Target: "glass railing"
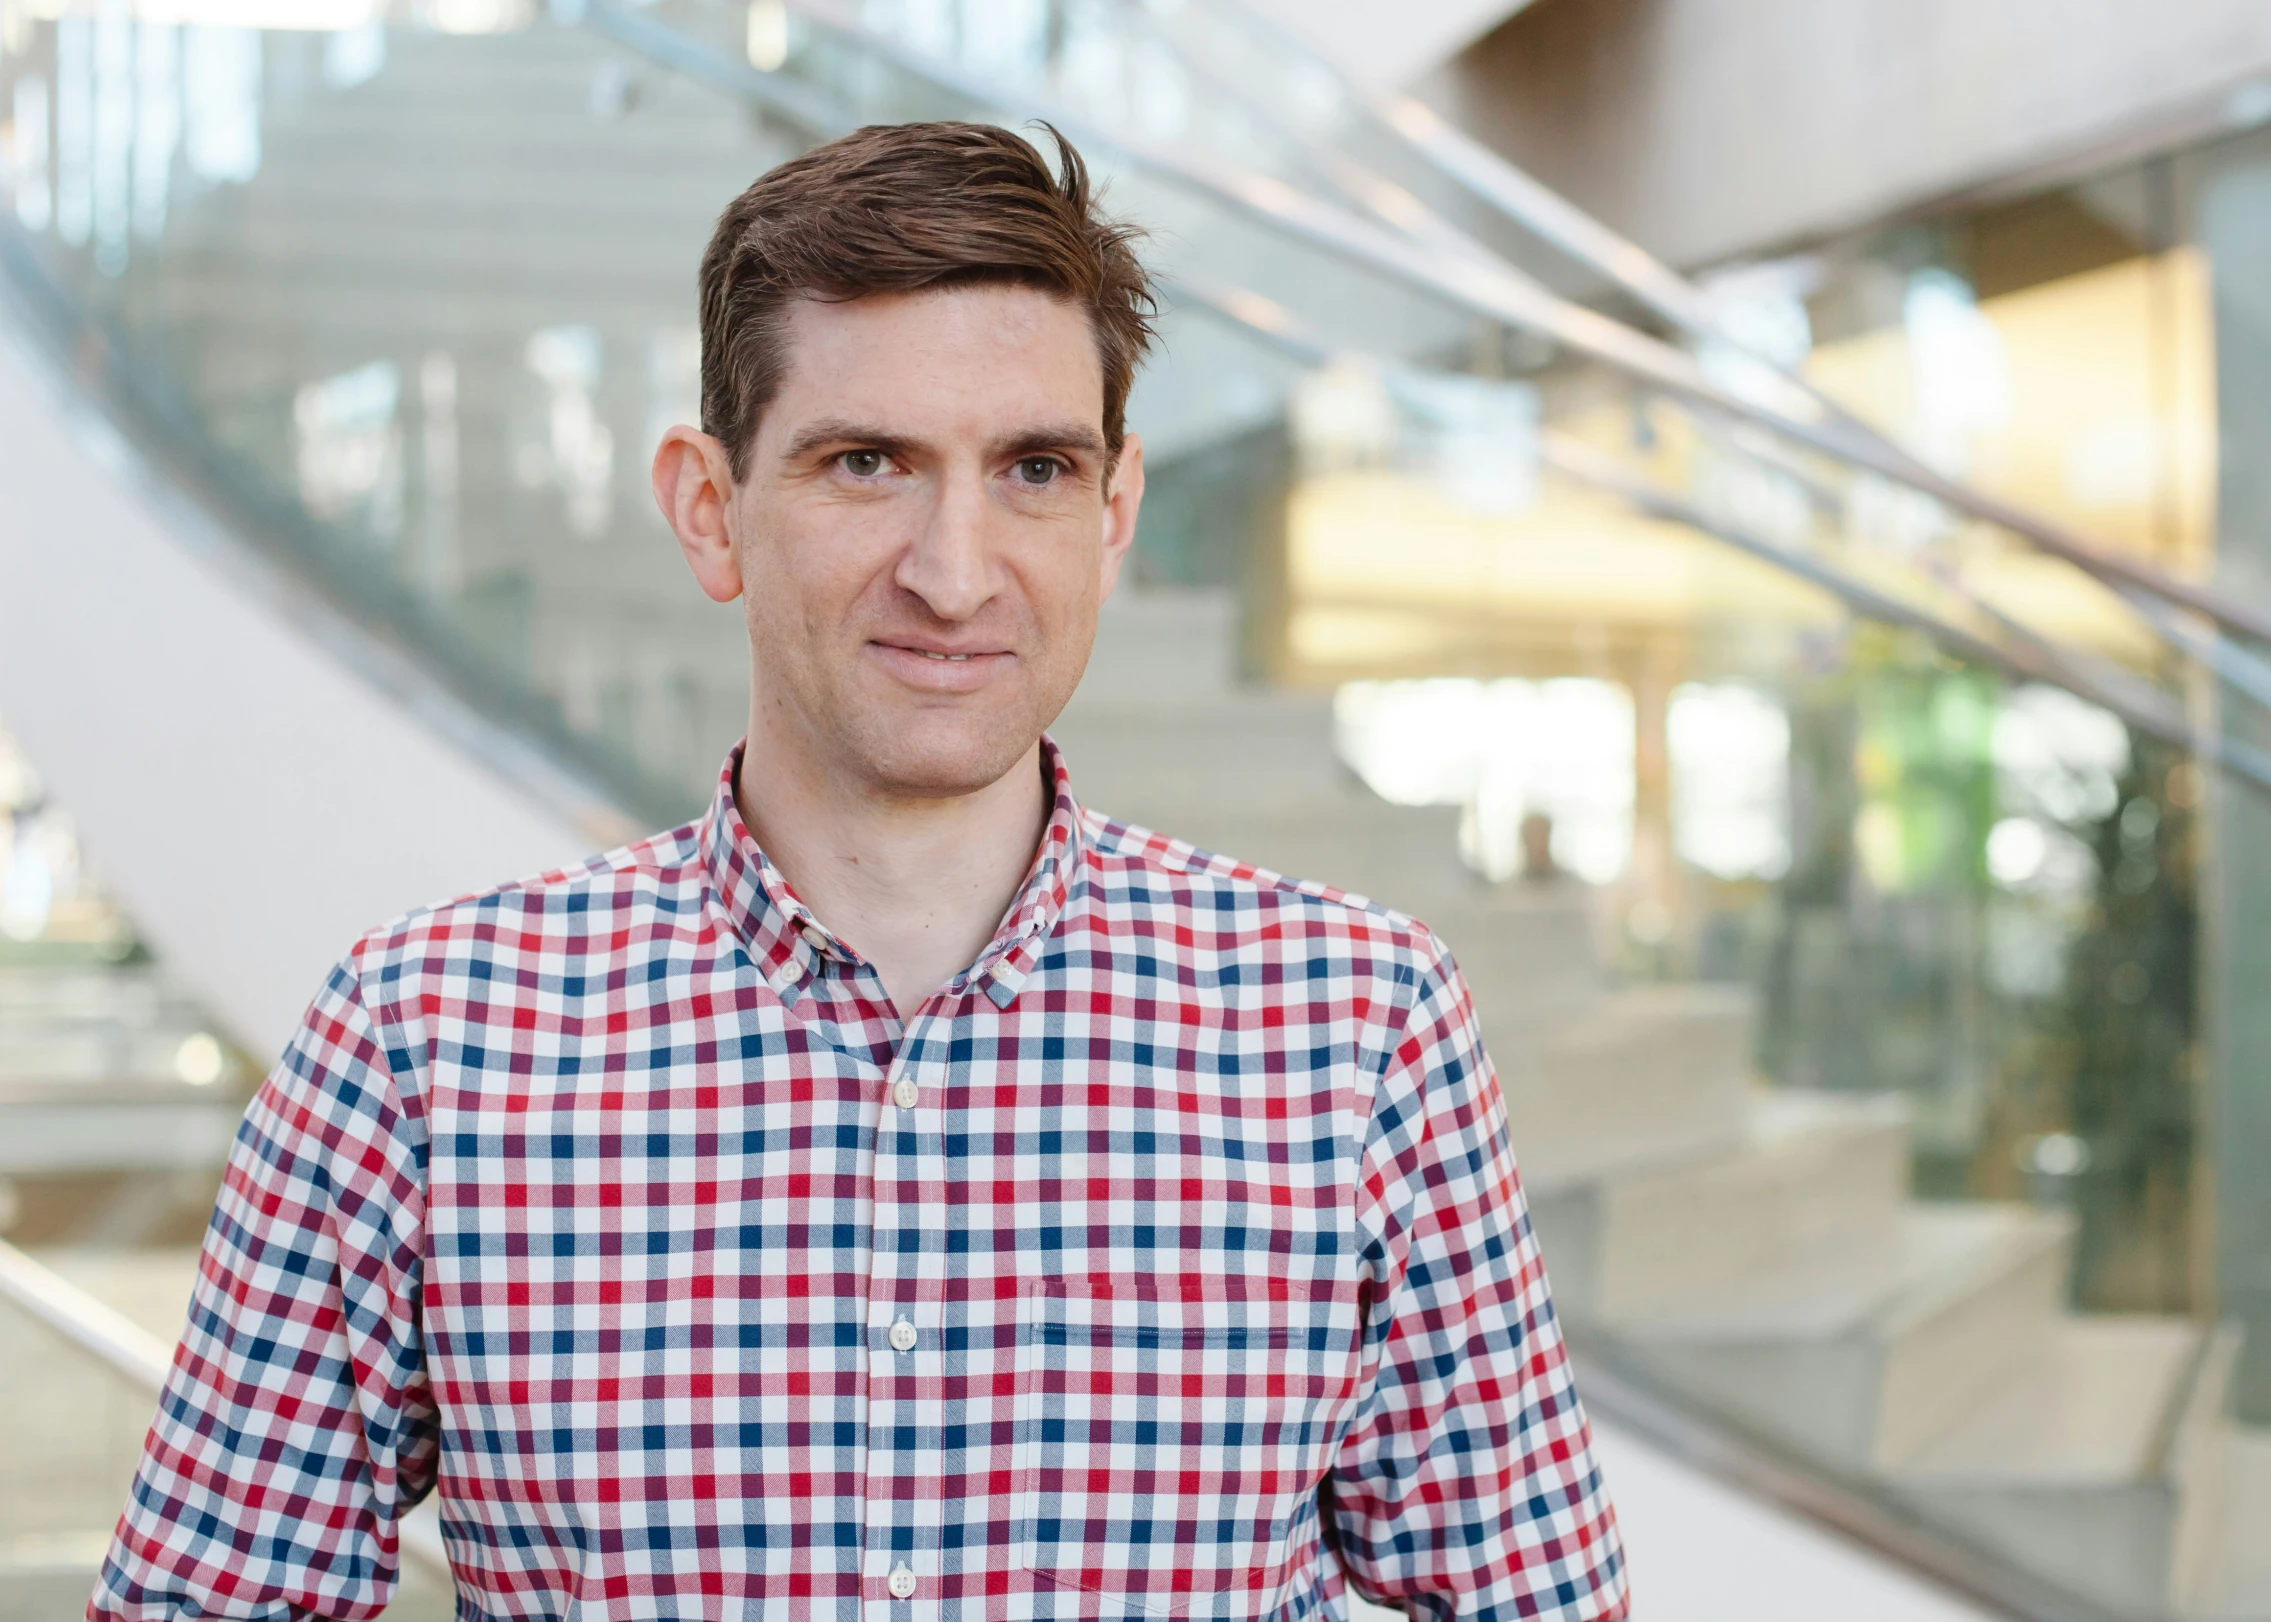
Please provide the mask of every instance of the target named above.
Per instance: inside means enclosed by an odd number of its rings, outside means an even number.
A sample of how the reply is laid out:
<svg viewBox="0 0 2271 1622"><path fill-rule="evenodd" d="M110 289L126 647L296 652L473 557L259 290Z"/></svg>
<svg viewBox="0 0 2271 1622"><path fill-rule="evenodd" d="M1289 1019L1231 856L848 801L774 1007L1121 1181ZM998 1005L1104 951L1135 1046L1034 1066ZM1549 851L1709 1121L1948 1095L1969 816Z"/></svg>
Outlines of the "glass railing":
<svg viewBox="0 0 2271 1622"><path fill-rule="evenodd" d="M1209 616L1245 685L1083 696L1093 750L1146 747L1126 708L1269 732L1243 775L1191 766L1162 807L1249 802L1221 838L1279 840L1440 923L1476 979L1572 1332L1601 1367L1918 1534L1911 1542L2028 1613L2143 1617L2213 1601L2232 1537L2227 1393L2247 1348L2219 1333L2204 1113L2201 906L2215 809L2268 777L2247 717L2271 689L2237 600L2209 599L2215 522L2193 492L2148 496L2142 526L2091 496L2140 453L2056 412L2060 321L2126 283L2010 306L1919 270L1832 332L1838 288L1801 265L1691 288L1400 104L1368 99L1235 7L1191 3L857 4L436 0L399 12L342 2L287 30L137 20L130 6L9 8L0 37L4 296L136 445L258 551L635 815L663 821L691 811L745 712L743 627L691 590L643 485L655 435L697 412L691 269L721 205L769 164L857 124L924 117L1053 118L1086 149L1168 280L1162 354L1130 402L1151 471L1136 583ZM2199 474L2200 375L2181 369L2144 452ZM1377 797L1332 799L1333 747ZM1389 858L1429 841L1452 882ZM2137 256L2153 289L2202 274Z"/></svg>

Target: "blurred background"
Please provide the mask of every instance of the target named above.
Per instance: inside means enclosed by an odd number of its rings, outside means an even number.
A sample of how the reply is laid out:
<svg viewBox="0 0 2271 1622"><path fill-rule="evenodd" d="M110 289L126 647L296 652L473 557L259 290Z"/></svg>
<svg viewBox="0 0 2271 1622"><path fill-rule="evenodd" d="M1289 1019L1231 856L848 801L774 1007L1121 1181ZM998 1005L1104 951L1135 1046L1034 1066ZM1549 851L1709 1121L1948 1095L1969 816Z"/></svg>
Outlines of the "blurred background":
<svg viewBox="0 0 2271 1622"><path fill-rule="evenodd" d="M374 921L694 815L745 710L743 627L693 589L644 488L658 431L697 414L693 270L717 211L767 165L862 123L948 116L1057 123L1087 152L1168 279L1162 350L1131 403L1152 475L1133 569L1059 735L1089 804L1421 916L1449 940L1475 986L1559 1299L1624 1505L1644 1617L2271 1618L2271 13L2250 0L1406 0L550 0L0 0L0 1460L0 1618L78 1615L123 1497L236 1118L330 961ZM449 1614L430 1527L416 1536L400 1615Z"/></svg>

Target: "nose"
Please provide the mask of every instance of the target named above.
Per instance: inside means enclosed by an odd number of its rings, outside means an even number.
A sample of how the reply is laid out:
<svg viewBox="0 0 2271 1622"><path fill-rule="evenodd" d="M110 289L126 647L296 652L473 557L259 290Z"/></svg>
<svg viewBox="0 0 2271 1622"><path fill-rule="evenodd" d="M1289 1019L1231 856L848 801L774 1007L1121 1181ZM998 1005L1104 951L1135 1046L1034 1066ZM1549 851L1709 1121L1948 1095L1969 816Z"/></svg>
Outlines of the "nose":
<svg viewBox="0 0 2271 1622"><path fill-rule="evenodd" d="M927 519L902 555L894 574L895 583L921 599L940 620L959 623L972 617L994 596L995 586L987 531L990 509L981 471L956 469L940 477Z"/></svg>

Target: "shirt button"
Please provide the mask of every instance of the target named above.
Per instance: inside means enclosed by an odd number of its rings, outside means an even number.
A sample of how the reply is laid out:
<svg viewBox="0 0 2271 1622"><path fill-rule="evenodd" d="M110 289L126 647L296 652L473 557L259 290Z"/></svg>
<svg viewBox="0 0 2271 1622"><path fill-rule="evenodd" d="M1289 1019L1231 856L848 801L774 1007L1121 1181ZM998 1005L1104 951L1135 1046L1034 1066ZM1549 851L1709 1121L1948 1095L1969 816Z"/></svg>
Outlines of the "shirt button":
<svg viewBox="0 0 2271 1622"><path fill-rule="evenodd" d="M900 1109L911 1110L916 1107L920 1096L918 1084L910 1078L902 1078L895 1085L893 1091L893 1100Z"/></svg>
<svg viewBox="0 0 2271 1622"><path fill-rule="evenodd" d="M902 1318L893 1324L889 1332L889 1342L896 1351L904 1353L912 1350L917 1343L918 1333L914 1325L909 1321Z"/></svg>
<svg viewBox="0 0 2271 1622"><path fill-rule="evenodd" d="M828 938L824 932L816 926L808 925L802 928L800 932L805 942L817 952L827 950Z"/></svg>
<svg viewBox="0 0 2271 1622"><path fill-rule="evenodd" d="M901 1565L890 1573L887 1585L890 1593L895 1598L903 1600L910 1598L916 1590L917 1582L915 1575L908 1567Z"/></svg>

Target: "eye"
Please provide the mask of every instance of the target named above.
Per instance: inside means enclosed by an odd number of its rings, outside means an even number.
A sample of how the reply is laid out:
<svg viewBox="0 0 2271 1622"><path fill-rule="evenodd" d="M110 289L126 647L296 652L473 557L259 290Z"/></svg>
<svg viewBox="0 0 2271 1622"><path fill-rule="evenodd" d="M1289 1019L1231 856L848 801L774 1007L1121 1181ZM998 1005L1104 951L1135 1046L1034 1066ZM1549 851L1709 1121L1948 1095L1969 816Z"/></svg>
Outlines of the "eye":
<svg viewBox="0 0 2271 1622"><path fill-rule="evenodd" d="M1063 465L1057 458L1049 456L1030 456L1019 460L1016 465L1016 471L1019 481L1033 487L1042 487L1052 483L1063 470Z"/></svg>
<svg viewBox="0 0 2271 1622"><path fill-rule="evenodd" d="M864 449L845 452L840 456L839 461L846 471L860 478L874 477L884 469L886 462L884 454L878 450Z"/></svg>

